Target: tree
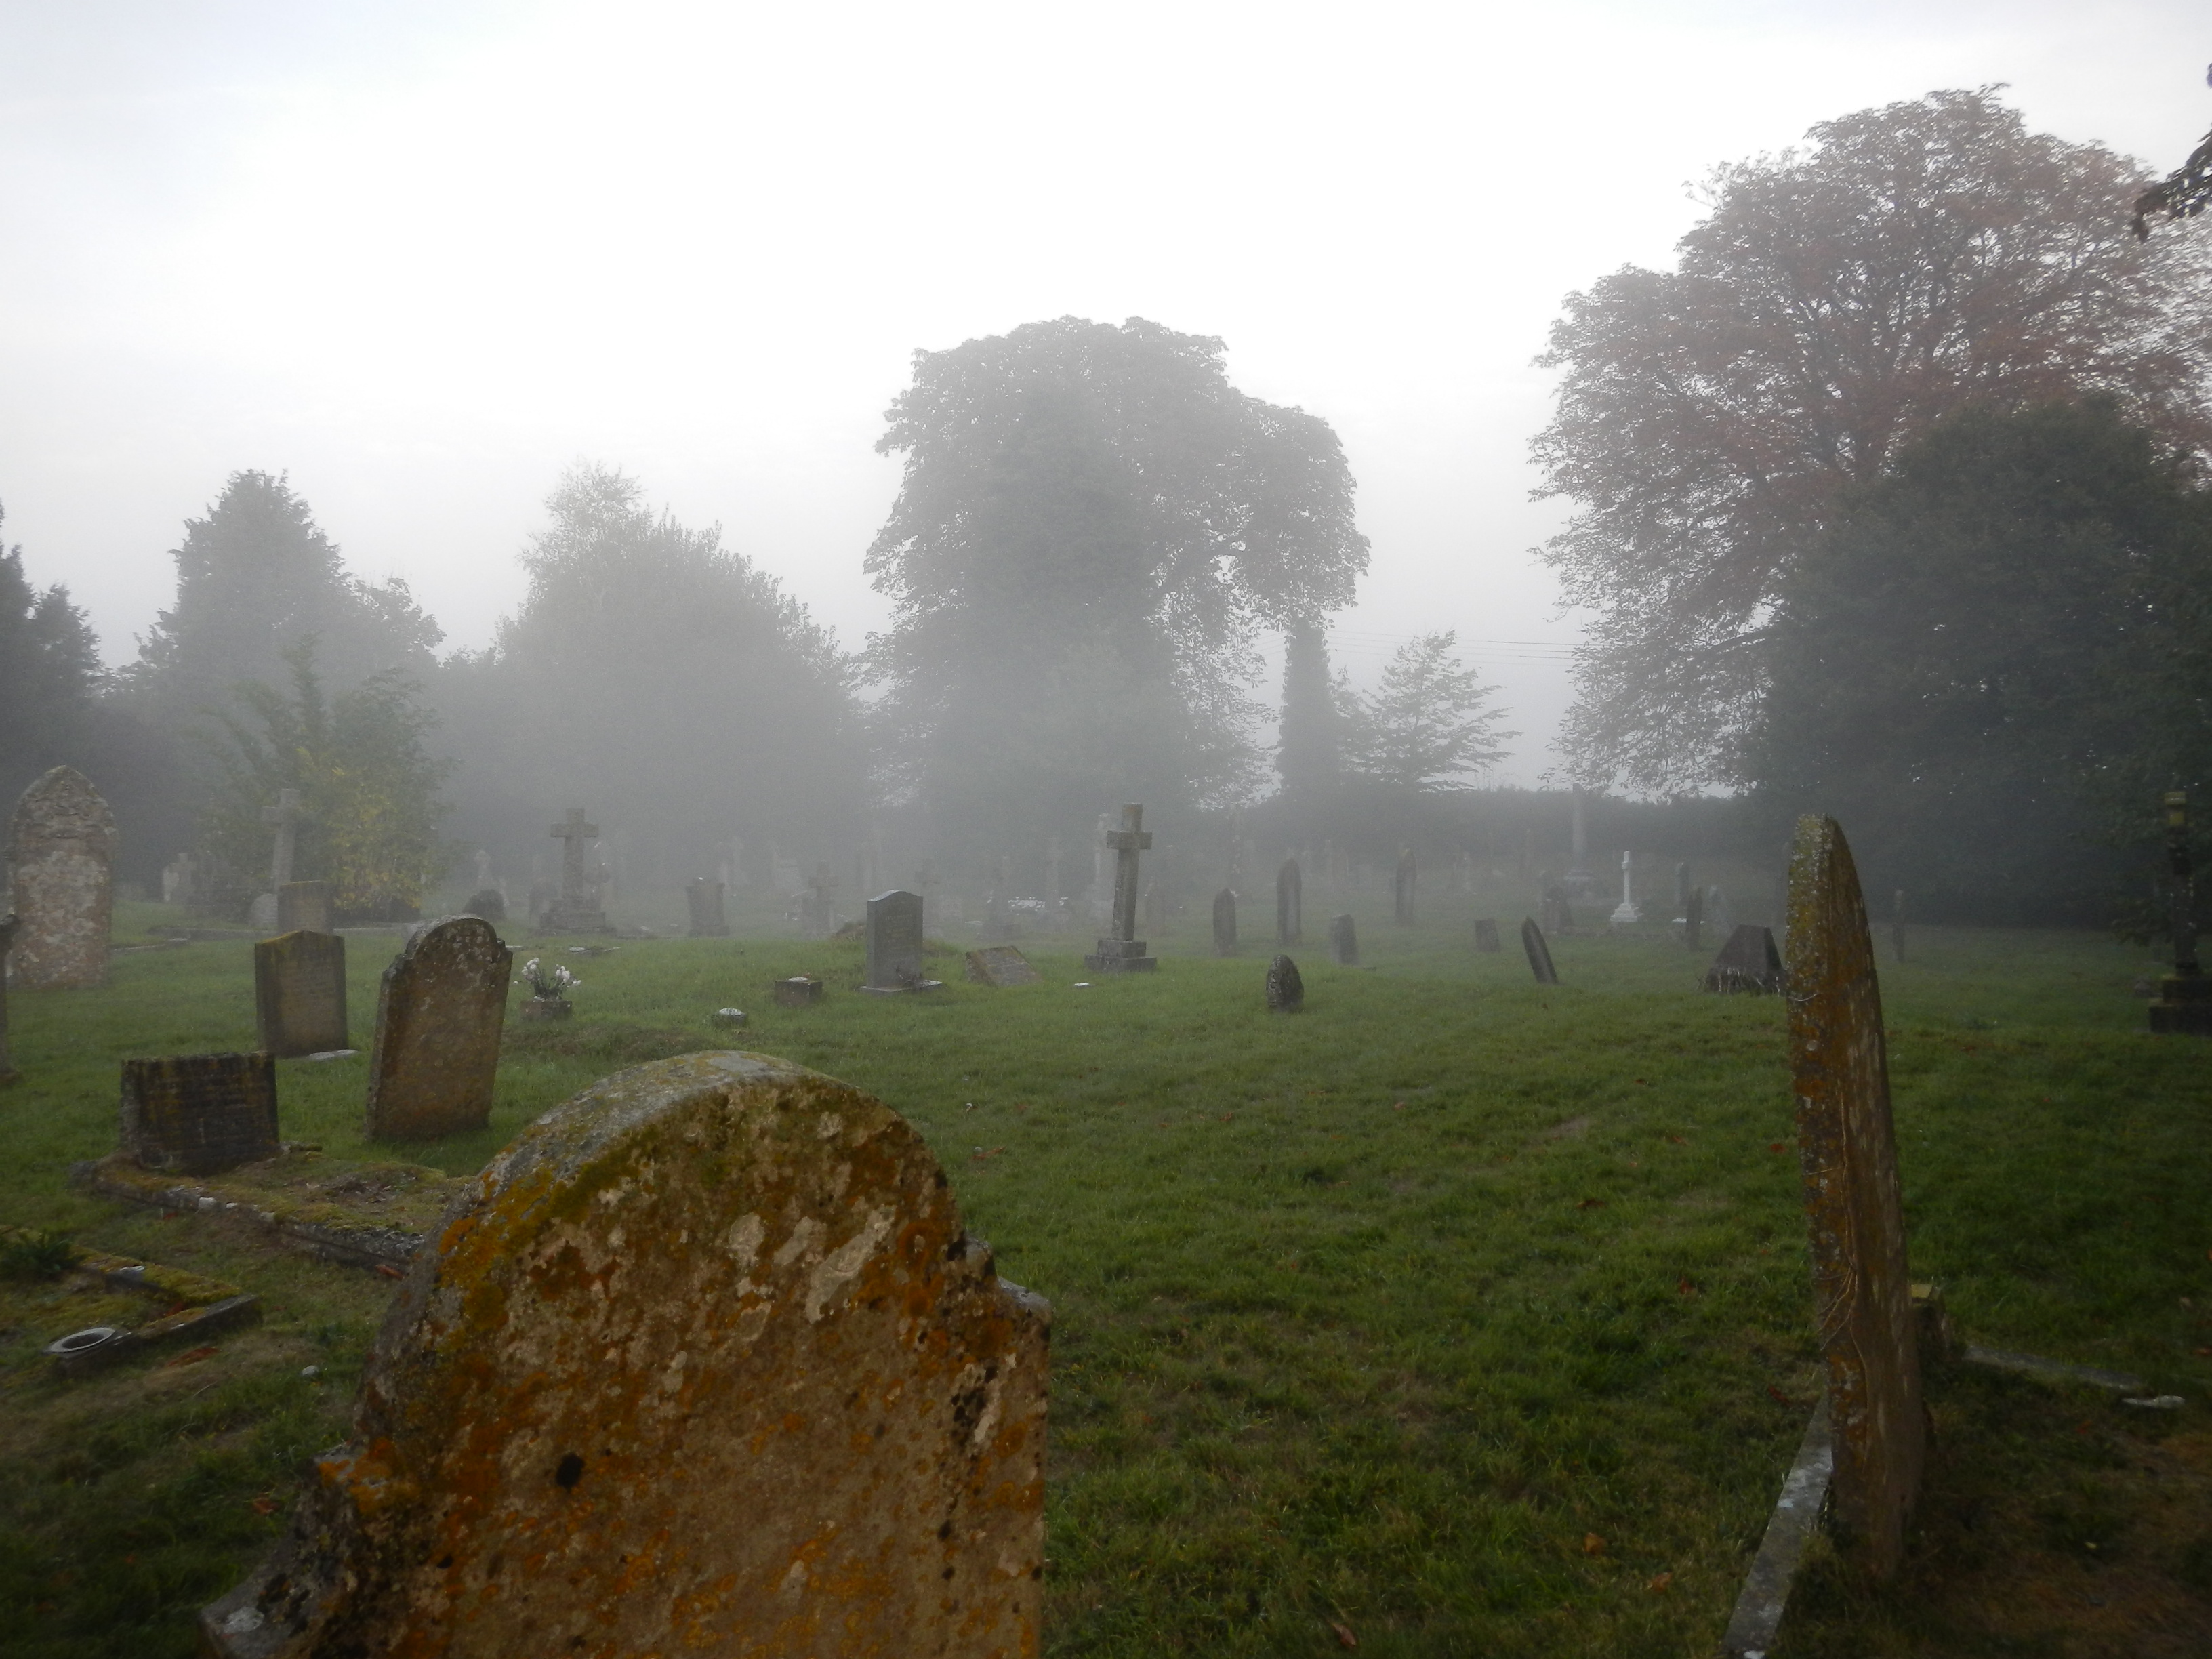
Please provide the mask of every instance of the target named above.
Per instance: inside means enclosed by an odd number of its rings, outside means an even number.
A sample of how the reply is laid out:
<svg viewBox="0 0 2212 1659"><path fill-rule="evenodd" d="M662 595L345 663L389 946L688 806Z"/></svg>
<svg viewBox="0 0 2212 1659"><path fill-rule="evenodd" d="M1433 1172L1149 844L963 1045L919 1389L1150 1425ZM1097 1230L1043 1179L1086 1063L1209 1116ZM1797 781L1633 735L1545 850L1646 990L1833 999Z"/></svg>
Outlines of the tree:
<svg viewBox="0 0 2212 1659"><path fill-rule="evenodd" d="M1255 782L1249 699L1257 629L1304 624L1347 602L1368 550L1353 523L1352 483L1334 434L1319 417L1247 397L1227 381L1222 343L1133 319L1119 327L1064 317L942 351L915 353L913 384L893 403L878 451L906 458L900 495L866 555L866 570L895 606L891 629L873 643L870 664L889 685L881 718L896 779L926 807L939 846L994 845L1088 823L1103 802L1146 799L1159 811L1238 799Z"/></svg>
<svg viewBox="0 0 2212 1659"><path fill-rule="evenodd" d="M1785 580L1774 625L1773 680L1748 757L1775 835L1798 811L1826 811L1845 822L1872 886L1906 885L1923 910L1994 921L2102 921L2111 913L2118 842L2150 834L2160 791L2212 781L2212 504L2189 459L2106 398L2008 411L1971 409L1947 417L1899 450L1882 479L1844 493L1831 529Z"/></svg>
<svg viewBox="0 0 2212 1659"><path fill-rule="evenodd" d="M1286 627L1284 685L1277 757L1282 800L1295 812L1310 812L1316 803L1327 803L1342 780L1344 723L1330 673L1328 651L1324 630L1318 620L1300 620Z"/></svg>
<svg viewBox="0 0 2212 1659"><path fill-rule="evenodd" d="M83 611L71 602L65 586L35 589L26 575L21 547L0 547L0 773L26 781L58 763L82 741L105 677L99 658L97 640Z"/></svg>
<svg viewBox="0 0 2212 1659"><path fill-rule="evenodd" d="M2033 133L1985 87L1858 112L1812 128L1813 148L1715 170L1706 218L1681 240L1676 271L1626 268L1569 300L1540 364L1563 371L1553 422L1533 441L1545 495L1572 498L1582 510L1544 550L1571 602L1598 609L1562 742L1577 776L1662 791L1737 781L1771 662L1766 621L1793 562L1816 537L1844 489L1872 483L1904 441L1966 404L2011 409L2101 389L2170 439L2193 446L2206 439L2203 241L2186 237L2146 247L2129 233L2125 203L2144 180L2137 166L2101 148Z"/></svg>
<svg viewBox="0 0 2212 1659"><path fill-rule="evenodd" d="M1480 685L1479 671L1462 666L1455 655L1456 632L1446 631L1420 636L1401 647L1385 668L1377 691L1357 697L1351 722L1352 770L1372 782L1406 792L1434 792L1463 783L1472 774L1505 757L1504 739L1519 734L1495 730L1504 712L1483 707L1497 687Z"/></svg>
<svg viewBox="0 0 2212 1659"><path fill-rule="evenodd" d="M2209 133L2184 163L2166 179L2142 193L2136 201L2132 228L2139 240L2148 238L2150 217L2156 216L2175 220L2197 216L2212 204L2212 133ZM2207 83L2212 83L2212 70L2207 70Z"/></svg>

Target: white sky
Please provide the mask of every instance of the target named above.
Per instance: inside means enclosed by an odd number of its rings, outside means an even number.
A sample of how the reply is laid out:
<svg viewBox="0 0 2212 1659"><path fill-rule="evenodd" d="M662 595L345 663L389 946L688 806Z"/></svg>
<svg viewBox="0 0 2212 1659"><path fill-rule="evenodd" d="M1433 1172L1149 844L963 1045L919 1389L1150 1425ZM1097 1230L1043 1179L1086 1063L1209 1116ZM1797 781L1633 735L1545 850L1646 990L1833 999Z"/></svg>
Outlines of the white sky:
<svg viewBox="0 0 2212 1659"><path fill-rule="evenodd" d="M1662 264L1698 211L1683 188L1713 164L1795 143L1815 120L1936 88L2003 81L2033 127L2110 143L2168 171L2212 125L2212 15L2176 0L1466 6L497 4L0 0L0 501L35 582L67 581L119 661L174 588L169 550L236 468L286 470L359 574L404 576L457 645L480 646L522 588L514 556L562 466L585 456L623 465L688 523L714 523L855 646L885 618L859 562L896 489L896 464L872 450L911 353L1066 313L1223 336L1239 386L1329 419L1348 447L1374 562L1336 643L1357 679L1415 632L1456 627L1525 733L1498 781L1534 781L1567 695L1560 654L1521 645L1577 636L1531 549L1562 512L1529 501L1526 441L1547 417L1548 377L1529 366L1564 295L1624 263Z"/></svg>

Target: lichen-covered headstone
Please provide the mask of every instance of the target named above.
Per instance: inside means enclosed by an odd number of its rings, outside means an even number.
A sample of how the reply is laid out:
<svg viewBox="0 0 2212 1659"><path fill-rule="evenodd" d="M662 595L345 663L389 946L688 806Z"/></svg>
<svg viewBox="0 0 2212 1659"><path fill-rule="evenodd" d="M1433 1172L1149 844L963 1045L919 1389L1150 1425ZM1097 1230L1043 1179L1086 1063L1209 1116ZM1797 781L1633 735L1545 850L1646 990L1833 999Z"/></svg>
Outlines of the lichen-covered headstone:
<svg viewBox="0 0 2212 1659"><path fill-rule="evenodd" d="M1272 960L1267 973L1265 984L1267 1006L1272 1012L1295 1012L1302 1011L1304 997L1303 980L1295 963L1288 955L1278 955Z"/></svg>
<svg viewBox="0 0 2212 1659"><path fill-rule="evenodd" d="M331 933L301 930L289 933L253 945L259 1048L281 1058L349 1048L344 939Z"/></svg>
<svg viewBox="0 0 2212 1659"><path fill-rule="evenodd" d="M1236 955L1237 948L1237 925L1236 896L1231 889L1224 887L1217 893L1212 902L1212 929L1214 946L1218 956L1227 957Z"/></svg>
<svg viewBox="0 0 2212 1659"><path fill-rule="evenodd" d="M1806 816L1798 824L1790 875L1788 1000L1796 1120L1811 1244L1819 1338L1825 1360L1834 1437L1833 1500L1839 1533L1849 1552L1878 1578L1895 1571L1925 1452L1921 1381L1903 1227L1880 996L1863 900L1848 845L1834 820Z"/></svg>
<svg viewBox="0 0 2212 1659"><path fill-rule="evenodd" d="M228 1659L405 1653L477 1659L568 1655L929 1656L1017 1659L1040 1648L1048 1306L996 1276L987 1246L967 1237L946 1177L919 1135L882 1103L834 1079L758 1054L718 1052L657 1062L605 1079L536 1123L473 1182L406 1279L367 1365L349 1445L319 1460L283 1540L263 1567L201 1615L204 1639Z"/></svg>
<svg viewBox="0 0 2212 1659"><path fill-rule="evenodd" d="M276 926L280 933L304 931L327 933L333 932L333 890L331 883L320 881L298 881L287 883L276 891Z"/></svg>
<svg viewBox="0 0 2212 1659"><path fill-rule="evenodd" d="M1357 965L1358 959L1358 940L1353 919L1348 913L1332 917L1328 929L1329 952L1332 962L1339 965Z"/></svg>
<svg viewBox="0 0 2212 1659"><path fill-rule="evenodd" d="M278 1154L277 1115L274 1057L267 1053L228 1053L128 1060L122 1061L120 1146L125 1155L145 1169L197 1176L214 1175Z"/></svg>
<svg viewBox="0 0 2212 1659"><path fill-rule="evenodd" d="M1499 953L1502 949L1497 922L1493 918L1477 919L1475 925L1475 950L1481 953Z"/></svg>
<svg viewBox="0 0 2212 1659"><path fill-rule="evenodd" d="M1541 985L1556 985L1559 982L1545 935L1534 918L1525 918L1521 931L1524 950L1536 982Z"/></svg>
<svg viewBox="0 0 2212 1659"><path fill-rule="evenodd" d="M903 890L894 890L866 900L865 922L866 988L879 992L910 991L923 986L924 902L920 894Z"/></svg>
<svg viewBox="0 0 2212 1659"><path fill-rule="evenodd" d="M484 1127L491 1109L514 954L487 921L467 915L443 918L417 928L382 975L368 1091L366 1131L370 1139L429 1139Z"/></svg>
<svg viewBox="0 0 2212 1659"><path fill-rule="evenodd" d="M112 908L112 869L118 840L112 813L89 781L72 768L61 765L44 774L22 792L10 821L13 907L20 925L6 969L17 987L94 988L107 981Z"/></svg>

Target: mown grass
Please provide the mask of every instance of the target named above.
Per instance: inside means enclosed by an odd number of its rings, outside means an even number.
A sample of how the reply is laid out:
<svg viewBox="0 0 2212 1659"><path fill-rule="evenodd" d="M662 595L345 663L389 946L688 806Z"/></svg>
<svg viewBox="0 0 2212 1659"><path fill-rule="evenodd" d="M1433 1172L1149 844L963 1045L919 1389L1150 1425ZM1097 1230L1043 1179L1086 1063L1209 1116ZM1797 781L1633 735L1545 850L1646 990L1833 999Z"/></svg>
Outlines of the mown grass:
<svg viewBox="0 0 2212 1659"><path fill-rule="evenodd" d="M1697 961L1658 935L1555 940L1563 987L1536 988L1518 955L1471 951L1473 900L1452 895L1412 931L1356 902L1366 965L1336 969L1316 942L1299 951L1307 1011L1271 1018L1261 1002L1262 949L1222 962L1171 936L1161 972L1081 988L1077 940L1031 946L1045 983L1000 992L961 982L957 954L936 959L944 992L900 1000L860 996L853 943L653 940L586 961L573 1023L512 1030L491 1127L404 1154L456 1173L472 1170L532 1116L610 1069L732 1040L707 1024L713 1008L744 1006L754 1023L738 1040L869 1088L922 1128L1005 1273L1054 1303L1048 1650L1065 1655L1337 1652L1341 1624L1367 1653L1704 1654L1718 1636L1817 1388L1779 1002L1696 994ZM193 1367L143 1366L82 1386L40 1378L27 1331L9 1341L0 1457L0 1645L33 1654L187 1652L189 1611L229 1584L276 1528L268 1504L305 1448L333 1441L384 1282L73 1194L66 1164L112 1148L119 1057L251 1046L250 946L228 940L121 958L105 992L15 995L18 1088L0 1097L0 1216L249 1285L269 1306L264 1328ZM2136 1371L2197 1404L2211 1381L2196 1312L2212 1293L2207 1048L2144 1034L2138 954L2089 936L1914 931L1911 962L1883 968L1914 1273L1945 1281L1956 1318L1975 1340ZM280 1063L284 1133L359 1155L362 1060ZM1838 1587L1790 1640L1818 1643L1911 1626L1897 1603ZM396 939L349 945L356 1041L366 1048L377 975ZM830 982L823 1006L776 1009L767 981L805 970Z"/></svg>

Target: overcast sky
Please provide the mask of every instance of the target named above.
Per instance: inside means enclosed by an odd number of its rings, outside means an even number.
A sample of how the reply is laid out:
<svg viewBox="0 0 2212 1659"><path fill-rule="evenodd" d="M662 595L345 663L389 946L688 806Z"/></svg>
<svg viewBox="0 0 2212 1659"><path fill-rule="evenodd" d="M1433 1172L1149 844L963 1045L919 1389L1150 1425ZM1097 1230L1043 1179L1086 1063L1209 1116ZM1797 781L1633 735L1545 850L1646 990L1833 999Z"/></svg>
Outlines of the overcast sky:
<svg viewBox="0 0 2212 1659"><path fill-rule="evenodd" d="M1547 417L1549 377L1530 366L1563 295L1625 263L1663 264L1698 210L1684 188L1713 164L1790 145L1816 120L1944 88L2004 81L2033 127L2111 144L2168 171L2212 124L2212 24L2201 1L1447 6L495 4L6 0L0 6L0 501L34 582L66 581L119 661L174 591L170 549L237 468L287 471L358 574L404 576L456 646L482 646L522 588L515 556L562 467L582 457L623 465L687 523L714 523L856 647L885 617L859 564L896 487L896 464L872 449L912 353L1060 314L1153 320L1224 339L1237 386L1326 416L1348 447L1374 561L1334 642L1358 678L1413 633L1455 627L1525 733L1499 781L1534 781L1567 694L1559 646L1579 632L1531 551L1564 509L1531 501L1526 441Z"/></svg>

